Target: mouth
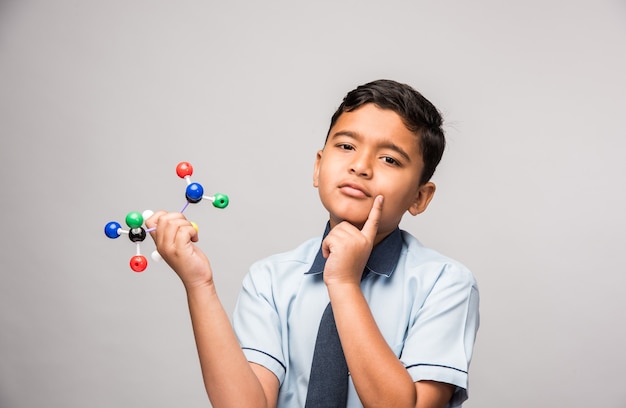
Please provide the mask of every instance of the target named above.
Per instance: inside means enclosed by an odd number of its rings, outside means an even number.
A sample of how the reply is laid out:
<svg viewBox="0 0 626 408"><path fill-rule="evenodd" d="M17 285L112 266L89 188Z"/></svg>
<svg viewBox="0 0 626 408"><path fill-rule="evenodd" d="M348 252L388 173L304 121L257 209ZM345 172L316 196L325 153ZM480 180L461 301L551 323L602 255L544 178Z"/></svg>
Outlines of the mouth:
<svg viewBox="0 0 626 408"><path fill-rule="evenodd" d="M344 183L339 185L339 190L344 194L351 197L360 198L370 198L371 194L367 190L361 186L357 184L351 183Z"/></svg>

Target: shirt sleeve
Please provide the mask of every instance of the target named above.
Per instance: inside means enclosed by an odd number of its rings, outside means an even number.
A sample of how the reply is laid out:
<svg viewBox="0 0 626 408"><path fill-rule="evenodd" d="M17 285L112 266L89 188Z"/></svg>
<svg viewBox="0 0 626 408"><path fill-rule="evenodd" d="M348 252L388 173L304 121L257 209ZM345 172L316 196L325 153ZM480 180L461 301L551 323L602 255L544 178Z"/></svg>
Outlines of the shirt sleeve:
<svg viewBox="0 0 626 408"><path fill-rule="evenodd" d="M285 377L286 369L285 359L281 347L281 331L280 320L273 300L269 272L258 264L253 266L244 279L241 291L233 315L233 326L243 351L249 361L263 366L273 372L282 384Z"/></svg>
<svg viewBox="0 0 626 408"><path fill-rule="evenodd" d="M469 270L458 264L445 264L431 284L428 294L424 301L413 305L412 317L401 355L401 359L414 381L429 380L443 382L455 385L456 389L448 407L459 407L467 398L468 370L479 321L479 296L475 279Z"/></svg>

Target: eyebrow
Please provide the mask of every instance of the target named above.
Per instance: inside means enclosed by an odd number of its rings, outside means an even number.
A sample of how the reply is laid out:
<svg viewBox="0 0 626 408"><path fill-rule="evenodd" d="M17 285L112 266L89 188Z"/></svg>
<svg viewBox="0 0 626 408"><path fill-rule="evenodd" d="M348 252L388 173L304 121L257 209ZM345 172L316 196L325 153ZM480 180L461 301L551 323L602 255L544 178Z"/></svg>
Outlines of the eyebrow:
<svg viewBox="0 0 626 408"><path fill-rule="evenodd" d="M384 142L379 145L379 147L389 149L394 151L403 157L406 161L410 162L412 161L408 153L403 149L399 146L391 142ZM329 138L333 139L340 136L345 136L354 139L359 140L363 138L360 134L350 131L340 131L333 133Z"/></svg>

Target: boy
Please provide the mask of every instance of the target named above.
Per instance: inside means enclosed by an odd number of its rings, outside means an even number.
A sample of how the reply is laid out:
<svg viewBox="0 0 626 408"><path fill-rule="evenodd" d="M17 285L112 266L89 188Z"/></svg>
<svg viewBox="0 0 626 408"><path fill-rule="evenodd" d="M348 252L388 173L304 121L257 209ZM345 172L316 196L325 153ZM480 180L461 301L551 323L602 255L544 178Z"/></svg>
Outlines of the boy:
<svg viewBox="0 0 626 408"><path fill-rule="evenodd" d="M316 155L313 182L330 217L323 237L308 241L292 251L257 262L246 276L231 325L217 295L208 258L192 243L198 240L196 230L181 214L158 212L145 223L157 229L152 234L159 252L180 277L187 292L189 307L206 389L214 407L320 407L332 404L318 400L334 393L326 386L314 386L312 368L319 324L321 341L332 336L322 331L321 319L329 303L345 363L346 388L336 406L419 407L458 407L467 397L467 372L478 325L478 290L473 276L463 265L422 246L415 238L397 227L405 212L415 215L424 212L433 196L436 186L429 181L442 155L445 144L441 116L434 106L413 88L387 79L362 85L349 93L333 116L324 147Z"/></svg>

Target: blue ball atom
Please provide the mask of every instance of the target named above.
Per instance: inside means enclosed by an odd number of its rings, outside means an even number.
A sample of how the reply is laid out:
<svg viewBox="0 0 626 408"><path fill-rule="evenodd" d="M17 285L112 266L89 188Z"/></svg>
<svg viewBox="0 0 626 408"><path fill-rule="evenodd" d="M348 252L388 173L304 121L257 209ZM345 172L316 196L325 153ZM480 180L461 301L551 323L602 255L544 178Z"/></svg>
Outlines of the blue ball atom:
<svg viewBox="0 0 626 408"><path fill-rule="evenodd" d="M202 185L198 183L194 182L189 184L186 189L186 199L191 203L196 203L202 200L204 192Z"/></svg>
<svg viewBox="0 0 626 408"><path fill-rule="evenodd" d="M113 221L108 223L107 223L104 229L105 235L109 238L114 239L119 237L120 235L119 230L121 229L121 225L118 223Z"/></svg>

